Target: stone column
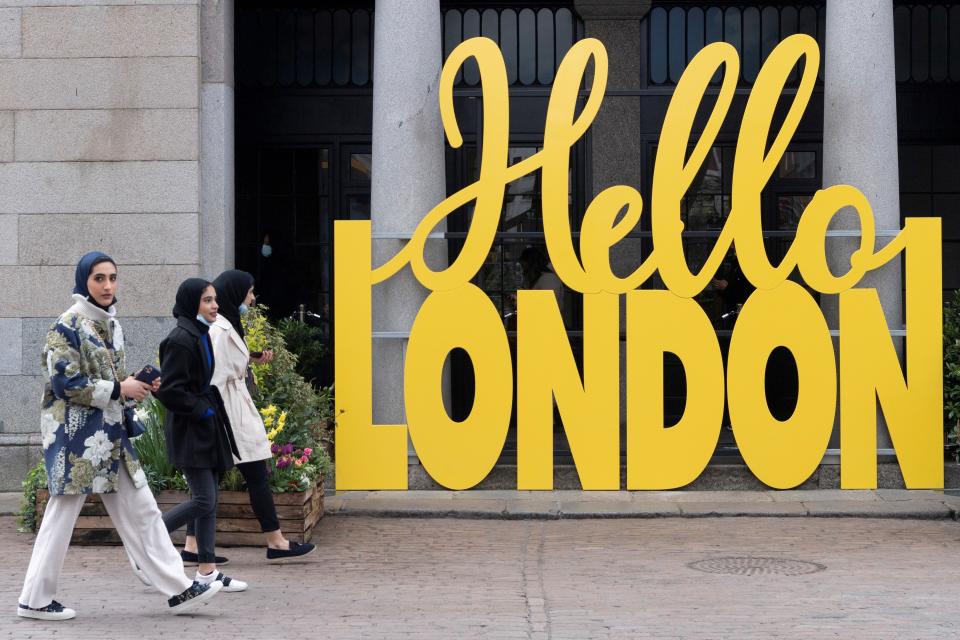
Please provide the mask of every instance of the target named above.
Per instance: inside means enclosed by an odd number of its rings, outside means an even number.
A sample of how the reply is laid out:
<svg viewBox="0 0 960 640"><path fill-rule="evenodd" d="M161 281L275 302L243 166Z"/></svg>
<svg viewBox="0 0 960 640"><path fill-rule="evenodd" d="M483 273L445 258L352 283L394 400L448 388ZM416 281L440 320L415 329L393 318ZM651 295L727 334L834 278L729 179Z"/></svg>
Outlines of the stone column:
<svg viewBox="0 0 960 640"><path fill-rule="evenodd" d="M201 272L204 277L213 278L226 269L234 268L235 260L234 110L234 0L202 0L200 32L201 60L201 150L200 156Z"/></svg>
<svg viewBox="0 0 960 640"><path fill-rule="evenodd" d="M575 9L584 21L586 36L600 40L606 49L608 57L608 77L606 89L610 91L632 92L633 95L607 95L590 130L592 182L587 186L588 202L606 188L616 185L628 185L640 190L643 183L641 168L643 149L643 130L641 120L641 98L638 94L641 88L641 41L642 21L650 9L650 0L576 0ZM642 261L641 239L628 237L611 248L611 263L615 273L622 276L633 272ZM626 368L626 342L620 342L620 388L621 421L625 421L627 391ZM620 325L622 331L626 327L625 296L621 296ZM621 447L625 442L625 431L621 432Z"/></svg>
<svg viewBox="0 0 960 640"><path fill-rule="evenodd" d="M377 0L375 9L371 210L374 261L378 266L397 253L407 241L396 236L408 237L431 208L445 198L444 140L439 110L438 85L442 61L441 16L438 0ZM376 424L405 424L403 393L403 368L406 339L380 337L373 342L373 417ZM407 268L373 290L373 332L409 333L419 308L428 294ZM446 242L430 239L427 247L430 257L427 262L435 269L447 264ZM441 381L424 381L426 385Z"/></svg>
<svg viewBox="0 0 960 640"><path fill-rule="evenodd" d="M838 184L850 184L863 192L872 206L878 231L900 228L893 6L892 0L832 0L827 3L825 61L823 159L823 187ZM876 288L890 329L903 329L901 267L898 259L865 276L859 287ZM849 256L859 243L859 237L828 239L828 260L834 274L849 271ZM830 329L838 329L838 300L837 296L825 296L822 304ZM831 229L848 230L859 228L853 210L836 215ZM878 420L878 448L890 448L890 440L881 416ZM894 342L902 356L902 338L895 338ZM877 245L888 243L890 238L880 237ZM838 434L835 430L832 446L837 446Z"/></svg>

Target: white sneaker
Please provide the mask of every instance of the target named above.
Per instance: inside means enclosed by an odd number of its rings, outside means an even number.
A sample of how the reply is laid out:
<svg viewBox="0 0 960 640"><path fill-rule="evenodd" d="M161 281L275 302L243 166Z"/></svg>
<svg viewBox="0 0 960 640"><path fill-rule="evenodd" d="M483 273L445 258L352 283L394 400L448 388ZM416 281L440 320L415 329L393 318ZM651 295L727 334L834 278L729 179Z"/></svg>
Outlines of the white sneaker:
<svg viewBox="0 0 960 640"><path fill-rule="evenodd" d="M73 619L76 615L75 611L62 605L55 600L45 607L39 608L31 608L23 604L19 604L17 614L20 617L49 621L66 620Z"/></svg>
<svg viewBox="0 0 960 640"><path fill-rule="evenodd" d="M228 592L240 592L245 591L248 587L247 583L224 575L222 572L215 571L205 575L201 574L198 570L194 579L201 584L210 584L218 580L223 586L221 591Z"/></svg>

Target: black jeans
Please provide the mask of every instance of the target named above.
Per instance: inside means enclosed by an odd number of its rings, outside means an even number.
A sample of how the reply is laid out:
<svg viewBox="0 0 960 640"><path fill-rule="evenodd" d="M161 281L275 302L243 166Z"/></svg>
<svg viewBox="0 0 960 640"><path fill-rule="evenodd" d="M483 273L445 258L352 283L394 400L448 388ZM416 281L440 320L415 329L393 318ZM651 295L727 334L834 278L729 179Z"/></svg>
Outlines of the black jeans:
<svg viewBox="0 0 960 640"><path fill-rule="evenodd" d="M176 506L165 513L163 519L169 533L185 525L192 525L197 539L199 563L215 563L215 542L216 516L219 476L215 469L199 468L185 468L181 469L191 492L191 499ZM189 535L195 534L188 530Z"/></svg>
<svg viewBox="0 0 960 640"><path fill-rule="evenodd" d="M271 532L281 529L268 481L266 462L262 460L236 464L236 466L243 476L248 489L251 505L263 532ZM195 524L188 521L186 534L191 536L195 535Z"/></svg>

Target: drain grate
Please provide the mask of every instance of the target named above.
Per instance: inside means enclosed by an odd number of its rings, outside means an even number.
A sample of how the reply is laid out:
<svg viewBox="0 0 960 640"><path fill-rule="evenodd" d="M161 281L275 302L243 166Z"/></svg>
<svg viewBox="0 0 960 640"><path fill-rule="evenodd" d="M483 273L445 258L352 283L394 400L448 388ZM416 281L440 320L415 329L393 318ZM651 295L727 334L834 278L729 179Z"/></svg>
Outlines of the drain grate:
<svg viewBox="0 0 960 640"><path fill-rule="evenodd" d="M723 557L719 558L710 558L693 562L688 564L689 568L706 573L751 576L774 575L782 575L791 576L809 574L825 570L827 566L817 563L798 560L768 557Z"/></svg>

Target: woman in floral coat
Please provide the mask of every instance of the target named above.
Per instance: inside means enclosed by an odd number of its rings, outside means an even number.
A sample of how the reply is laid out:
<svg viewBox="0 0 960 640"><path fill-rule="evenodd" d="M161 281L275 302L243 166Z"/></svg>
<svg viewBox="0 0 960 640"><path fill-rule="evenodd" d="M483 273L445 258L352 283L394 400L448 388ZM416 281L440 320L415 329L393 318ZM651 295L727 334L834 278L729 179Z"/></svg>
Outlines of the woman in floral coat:
<svg viewBox="0 0 960 640"><path fill-rule="evenodd" d="M60 316L47 335L41 362L46 381L42 401L40 427L50 495L36 540L17 612L20 617L48 620L72 619L76 613L53 599L73 528L88 493L99 494L129 554L154 585L168 597L169 610L176 614L197 609L221 589L222 584L202 585L186 578L179 556L170 541L160 513L127 432L137 427L131 407L155 389L125 374L123 334L114 307L118 273L115 262L104 253L92 252L82 257L75 272L74 305Z"/></svg>

